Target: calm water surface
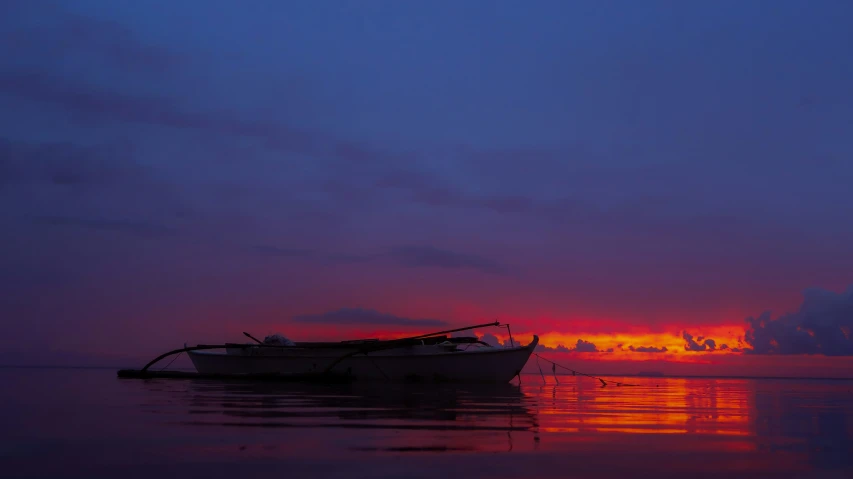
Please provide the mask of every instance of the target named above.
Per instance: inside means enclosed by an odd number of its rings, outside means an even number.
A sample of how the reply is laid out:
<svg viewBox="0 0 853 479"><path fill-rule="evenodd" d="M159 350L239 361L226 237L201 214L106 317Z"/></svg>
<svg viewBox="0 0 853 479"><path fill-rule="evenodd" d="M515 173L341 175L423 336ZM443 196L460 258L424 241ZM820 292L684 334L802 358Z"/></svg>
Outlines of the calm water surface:
<svg viewBox="0 0 853 479"><path fill-rule="evenodd" d="M469 386L439 386L363 383L331 385L169 380L119 380L111 370L0 369L0 478L88 478L219 477L238 478L274 474L284 477L344 477L348 478L525 477L762 477L853 478L853 381L629 378L641 387L606 387L586 378L561 377L558 385L552 377L524 376L521 385Z"/></svg>

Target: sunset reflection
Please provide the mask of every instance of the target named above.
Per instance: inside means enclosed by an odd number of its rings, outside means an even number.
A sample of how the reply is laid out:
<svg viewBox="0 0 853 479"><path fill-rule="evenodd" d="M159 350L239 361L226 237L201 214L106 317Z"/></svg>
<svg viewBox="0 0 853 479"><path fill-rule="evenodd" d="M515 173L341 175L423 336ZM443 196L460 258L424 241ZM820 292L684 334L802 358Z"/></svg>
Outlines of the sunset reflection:
<svg viewBox="0 0 853 479"><path fill-rule="evenodd" d="M492 385L360 383L344 384L306 384L239 381L118 380L97 370L73 373L58 370L7 376L7 382L15 384L15 397L32 399L10 403L0 435L3 447L16 451L16 456L0 460L7 470L27 470L36 460L45 463L29 477L60 477L69 464L90 464L81 477L152 477L158 474L115 474L130 466L151 472L163 467L196 475L201 463L205 477L225 477L223 471L244 472L261 464L293 467L306 477L348 477L353 468L388 467L386 477L410 477L410 471L449 468L461 475L504 477L507 470L517 477L563 477L567 469L582 477L694 477L698 464L709 477L740 477L757 473L762 477L788 477L821 469L851 472L853 405L849 381L814 381L622 377L605 387L590 377L523 375L521 383ZM614 386L617 381L638 386Z"/></svg>
<svg viewBox="0 0 853 479"><path fill-rule="evenodd" d="M598 383L586 378L571 377L560 379L561 383L557 385L552 378L547 378L548 384L543 389L551 388L551 399L541 399L548 408L540 411L542 430L550 432L606 432L667 434L692 433L737 436L748 436L750 401L748 391L735 380L709 380L699 383L685 379L658 379L654 380L631 378L624 381L640 384L635 387L601 387Z"/></svg>

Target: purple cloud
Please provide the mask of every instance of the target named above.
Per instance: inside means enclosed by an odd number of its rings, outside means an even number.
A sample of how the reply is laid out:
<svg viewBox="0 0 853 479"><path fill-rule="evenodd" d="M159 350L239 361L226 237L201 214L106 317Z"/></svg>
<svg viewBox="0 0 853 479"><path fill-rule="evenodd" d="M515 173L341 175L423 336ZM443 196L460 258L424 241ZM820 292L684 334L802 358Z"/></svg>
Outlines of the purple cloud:
<svg viewBox="0 0 853 479"><path fill-rule="evenodd" d="M104 231L125 233L148 238L157 237L174 236L177 232L175 229L164 224L124 219L80 218L57 216L39 216L34 219L38 223L61 227L72 227L98 231Z"/></svg>
<svg viewBox="0 0 853 479"><path fill-rule="evenodd" d="M663 353L669 350L665 347L641 346L639 347L629 346L628 349L633 352L646 353Z"/></svg>
<svg viewBox="0 0 853 479"><path fill-rule="evenodd" d="M484 209L507 214L533 212L535 204L532 198L522 195L492 194L472 194L450 184L435 174L420 170L395 168L381 174L375 183L376 187L405 191L411 201L432 206L455 208L461 208Z"/></svg>
<svg viewBox="0 0 853 479"><path fill-rule="evenodd" d="M595 344L579 339L578 340L574 349L577 352L599 352Z"/></svg>
<svg viewBox="0 0 853 479"><path fill-rule="evenodd" d="M317 324L327 324L350 325L368 324L373 325L416 326L445 326L449 323L443 320L433 319L414 319L396 316L391 314L379 312L371 309L353 308L343 308L341 309L320 314L299 315L293 318L294 322Z"/></svg>
<svg viewBox="0 0 853 479"><path fill-rule="evenodd" d="M119 121L185 129L198 129L221 135L256 138L269 148L278 151L316 156L329 156L361 163L374 159L389 158L384 152L371 149L359 143L339 139L319 133L285 126L275 123L239 119L234 113L222 110L201 112L190 112L180 108L176 102L165 98L137 96L119 93L88 85L74 84L67 78L31 71L0 71L0 92L61 108L78 115L104 121Z"/></svg>
<svg viewBox="0 0 853 479"><path fill-rule="evenodd" d="M145 42L127 27L115 21L90 17L63 10L59 3L40 2L38 8L33 8L25 2L19 2L17 7L6 12L13 27L0 37L5 43L14 44L19 49L25 49L42 58L58 60L73 54L91 54L101 59L107 66L132 73L149 72L161 74L174 70L191 59L170 49Z"/></svg>
<svg viewBox="0 0 853 479"><path fill-rule="evenodd" d="M504 266L497 262L475 254L461 253L437 248L430 246L420 246L410 245L392 248L390 256L403 265L413 267L432 267L448 269L471 269L490 274L504 274L508 271Z"/></svg>
<svg viewBox="0 0 853 479"><path fill-rule="evenodd" d="M536 351L543 352L549 352L568 353L572 352L585 353L614 352L611 348L606 351L599 350L594 343L589 342L582 339L578 339L574 347L569 348L561 344L554 347L550 347L542 345L537 345Z"/></svg>
<svg viewBox="0 0 853 479"><path fill-rule="evenodd" d="M86 188L121 183L140 183L148 179L150 172L129 160L134 153L132 147L125 145L94 147L85 147L66 142L27 143L0 138L0 185L44 183L62 186Z"/></svg>
<svg viewBox="0 0 853 479"><path fill-rule="evenodd" d="M704 351L713 352L716 348L716 344L715 340L700 336L694 341L693 336L686 331L683 330L682 337L686 342L684 347L686 351L696 351L694 352Z"/></svg>
<svg viewBox="0 0 853 479"><path fill-rule="evenodd" d="M257 245L249 247L250 251L260 255L272 257L295 257L308 258L316 256L316 252L311 250L295 248L283 248L275 246L263 245Z"/></svg>
<svg viewBox="0 0 853 479"><path fill-rule="evenodd" d="M819 288L811 288L804 291L804 299L798 311L772 319L769 311L755 318L747 318L748 329L745 335L745 341L750 347L747 352L758 354L820 354L830 356L853 356L853 288L852 284L844 293L837 293Z"/></svg>
<svg viewBox="0 0 853 479"><path fill-rule="evenodd" d="M299 248L290 248L267 245L252 245L247 247L247 251L258 255L270 258L297 258L314 260L320 263L335 264L349 264L365 262L380 258L383 255L357 255L331 252L331 253L309 249Z"/></svg>
<svg viewBox="0 0 853 479"><path fill-rule="evenodd" d="M538 344L535 349L535 351L540 352L547 352L568 353L573 351L573 350L561 344L557 345L556 347L552 347L546 346L542 344Z"/></svg>

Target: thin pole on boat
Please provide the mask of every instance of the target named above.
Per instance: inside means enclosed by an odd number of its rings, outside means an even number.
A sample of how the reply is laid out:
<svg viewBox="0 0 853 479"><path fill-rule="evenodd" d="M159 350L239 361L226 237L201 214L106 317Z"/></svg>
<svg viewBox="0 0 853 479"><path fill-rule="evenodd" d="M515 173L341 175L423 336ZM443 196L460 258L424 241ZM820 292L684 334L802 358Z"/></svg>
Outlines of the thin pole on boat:
<svg viewBox="0 0 853 479"><path fill-rule="evenodd" d="M264 343L251 335L247 332L244 331L243 334L247 337L253 340L259 344L264 344Z"/></svg>
<svg viewBox="0 0 853 479"><path fill-rule="evenodd" d="M324 373L329 373L337 365L345 359L360 354L367 354L368 352L379 351L385 349L391 349L397 347L400 343L404 343L411 340L424 339L435 336L478 328L492 326L500 326L500 322L496 321L495 322L482 324L425 334L411 337L382 341L375 344L368 344L356 350L343 355L337 358L325 368Z"/></svg>
<svg viewBox="0 0 853 479"><path fill-rule="evenodd" d="M395 347L401 342L418 339L423 339L444 334L491 326L500 326L499 321L442 331L410 337L380 342L379 344L363 347L351 353L342 356L336 359L324 372L328 372L342 360L353 355ZM221 345L200 345L181 348L164 353L147 363L139 372L144 375L150 367L166 357L184 352L203 350L229 348L235 348L244 349L256 346L245 344L233 344L228 343ZM263 343L246 332L242 333L258 343L263 347L274 348L286 348L290 346L266 344Z"/></svg>
<svg viewBox="0 0 853 479"><path fill-rule="evenodd" d="M456 332L464 331L477 328L492 326L500 326L500 322L496 321L495 322L476 325L470 326L449 330L442 331L426 334L416 336L407 338L402 338L398 340L391 340L394 341L402 341L418 339L422 339L434 336Z"/></svg>

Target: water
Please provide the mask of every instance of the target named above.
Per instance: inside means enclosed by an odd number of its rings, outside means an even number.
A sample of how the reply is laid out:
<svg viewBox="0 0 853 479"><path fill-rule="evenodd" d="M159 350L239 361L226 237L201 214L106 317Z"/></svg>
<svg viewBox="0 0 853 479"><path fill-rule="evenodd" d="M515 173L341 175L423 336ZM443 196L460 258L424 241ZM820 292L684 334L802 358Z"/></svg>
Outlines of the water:
<svg viewBox="0 0 853 479"><path fill-rule="evenodd" d="M577 377L546 378L524 375L522 385L466 386L360 383L331 385L169 380L119 380L111 370L0 369L0 478L138 478L174 477L239 478L273 474L283 477L410 478L463 477L620 477L766 477L853 478L853 381L639 378L624 379L642 387L602 387L593 380Z"/></svg>

